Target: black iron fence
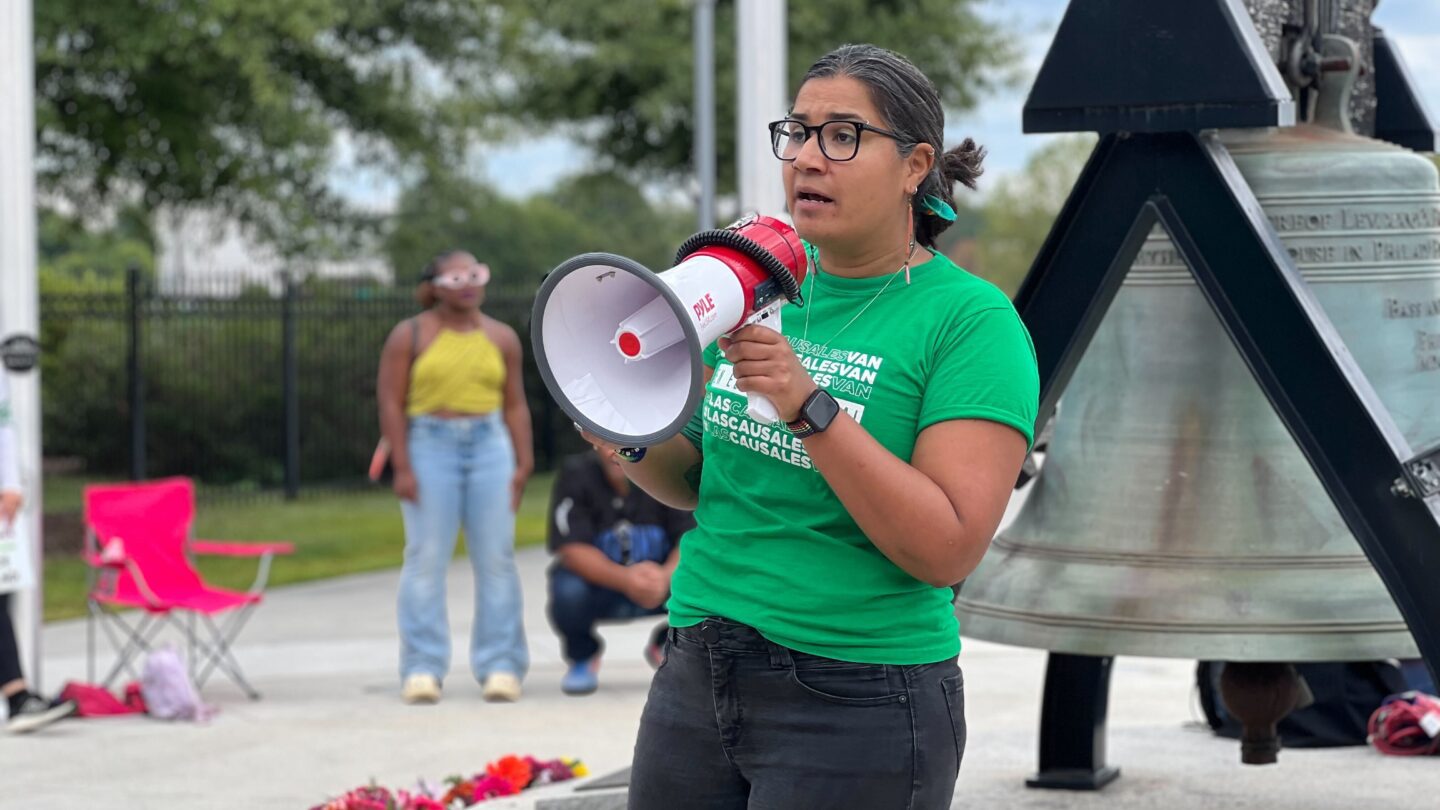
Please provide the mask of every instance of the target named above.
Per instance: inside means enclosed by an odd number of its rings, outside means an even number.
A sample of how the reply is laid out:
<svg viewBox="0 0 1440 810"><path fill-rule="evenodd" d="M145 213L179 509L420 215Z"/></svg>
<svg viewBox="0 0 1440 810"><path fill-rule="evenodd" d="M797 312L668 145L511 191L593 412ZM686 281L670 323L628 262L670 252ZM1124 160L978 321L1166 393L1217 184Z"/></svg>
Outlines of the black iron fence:
<svg viewBox="0 0 1440 810"><path fill-rule="evenodd" d="M373 283L293 281L224 286L172 285L158 295L132 271L124 293L42 295L44 445L47 457L70 458L89 476L148 478L182 474L198 479L208 494L281 493L294 498L304 489L361 486L378 436L375 385L380 347L394 325L418 311L410 292ZM549 469L561 453L579 449L578 439L546 392L527 351L525 383L534 421L537 468ZM493 286L487 293L486 312L518 329L526 346L534 288Z"/></svg>

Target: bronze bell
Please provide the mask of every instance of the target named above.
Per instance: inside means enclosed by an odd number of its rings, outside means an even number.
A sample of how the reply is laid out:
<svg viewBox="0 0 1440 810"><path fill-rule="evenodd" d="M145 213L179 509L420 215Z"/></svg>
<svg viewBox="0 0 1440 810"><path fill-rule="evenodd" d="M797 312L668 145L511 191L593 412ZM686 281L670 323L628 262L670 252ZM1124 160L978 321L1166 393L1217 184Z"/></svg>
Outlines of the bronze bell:
<svg viewBox="0 0 1440 810"><path fill-rule="evenodd" d="M1394 47L1369 21L1372 0L1194 0L1180 5L1137 0L1072 0L1023 109L1026 132L1097 132L1101 137L1014 300L1036 341L1044 418L1058 412L1048 459L1018 516L956 598L964 633L981 638L1050 650L1040 727L1039 770L1026 785L1051 789L1097 790L1119 775L1105 762L1104 731L1112 656L1128 654L1225 659L1222 693L1243 727L1242 761L1275 761L1275 721L1308 699L1290 662L1424 655L1433 672L1440 661L1440 565L1440 443L1436 443L1437 362L1433 336L1440 326L1440 185L1435 168L1415 154L1351 134L1352 127L1407 148L1435 151L1440 140Z"/></svg>
<svg viewBox="0 0 1440 810"><path fill-rule="evenodd" d="M964 634L985 640L1084 655L1134 655L1246 661L1318 661L1413 657L1418 651L1388 592L1261 391L1164 233L1158 227L1142 250L1062 398L1046 460L1019 515L1000 535L958 599ZM1408 150L1324 127L1302 127L1229 133L1225 141L1276 230L1342 337L1413 447L1440 442L1440 178L1432 162Z"/></svg>

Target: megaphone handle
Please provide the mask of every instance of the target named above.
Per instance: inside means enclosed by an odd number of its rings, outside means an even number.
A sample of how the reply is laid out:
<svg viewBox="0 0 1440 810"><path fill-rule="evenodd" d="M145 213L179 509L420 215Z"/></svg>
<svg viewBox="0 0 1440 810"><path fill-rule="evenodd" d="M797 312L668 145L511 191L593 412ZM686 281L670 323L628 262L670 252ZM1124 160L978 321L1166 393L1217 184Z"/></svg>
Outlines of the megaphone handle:
<svg viewBox="0 0 1440 810"><path fill-rule="evenodd" d="M747 416L763 424L773 423L779 421L779 414L773 402L767 397L761 394L747 392ZM781 312L779 306L756 313L751 323L765 327L779 333L781 332Z"/></svg>

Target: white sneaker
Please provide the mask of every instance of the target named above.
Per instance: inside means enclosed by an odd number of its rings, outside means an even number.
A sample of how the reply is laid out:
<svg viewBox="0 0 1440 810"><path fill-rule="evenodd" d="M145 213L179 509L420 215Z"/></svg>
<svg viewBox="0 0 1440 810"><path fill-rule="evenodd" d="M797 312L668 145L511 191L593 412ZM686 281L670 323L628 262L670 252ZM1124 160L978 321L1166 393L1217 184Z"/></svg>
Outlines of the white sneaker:
<svg viewBox="0 0 1440 810"><path fill-rule="evenodd" d="M78 705L73 701L66 701L53 705L38 696L32 696L27 699L18 712L10 716L6 724L6 730L11 733L20 734L31 732L55 722L68 716L76 711Z"/></svg>
<svg viewBox="0 0 1440 810"><path fill-rule="evenodd" d="M492 674L485 679L483 686L483 696L486 701L493 702L517 702L521 696L521 682L515 674L501 672Z"/></svg>
<svg viewBox="0 0 1440 810"><path fill-rule="evenodd" d="M412 675L406 678L402 690L402 700L408 704L433 704L438 702L441 696L441 685L435 676L421 673Z"/></svg>

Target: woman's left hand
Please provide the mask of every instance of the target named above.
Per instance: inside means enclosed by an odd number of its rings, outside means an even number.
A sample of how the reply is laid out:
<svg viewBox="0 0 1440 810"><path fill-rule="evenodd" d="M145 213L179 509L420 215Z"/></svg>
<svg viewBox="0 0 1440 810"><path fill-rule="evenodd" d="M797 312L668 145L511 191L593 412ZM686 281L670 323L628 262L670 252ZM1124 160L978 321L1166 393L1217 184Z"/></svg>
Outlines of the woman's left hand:
<svg viewBox="0 0 1440 810"><path fill-rule="evenodd" d="M510 482L511 509L513 514L518 512L524 489L530 475L528 470L517 469L513 475Z"/></svg>
<svg viewBox="0 0 1440 810"><path fill-rule="evenodd" d="M719 340L719 346L726 358L734 367L736 387L747 394L760 394L768 397L775 406L782 421L791 422L797 418L801 407L817 386L811 376L802 365L788 341L783 335L765 326L748 325Z"/></svg>

